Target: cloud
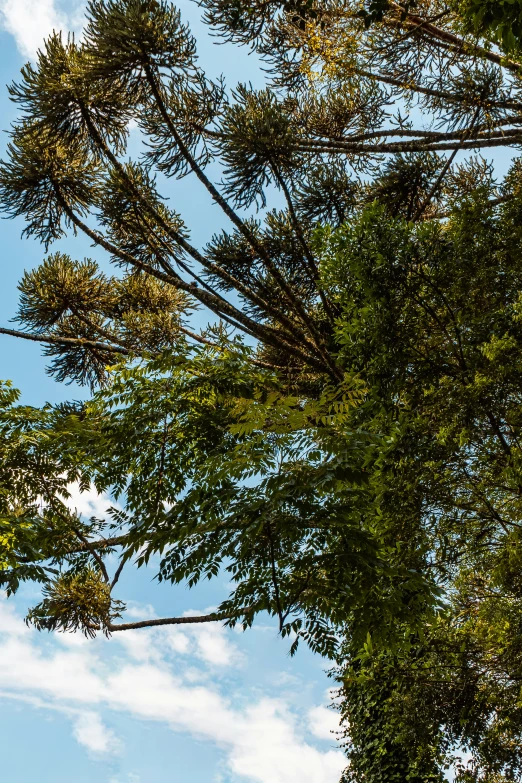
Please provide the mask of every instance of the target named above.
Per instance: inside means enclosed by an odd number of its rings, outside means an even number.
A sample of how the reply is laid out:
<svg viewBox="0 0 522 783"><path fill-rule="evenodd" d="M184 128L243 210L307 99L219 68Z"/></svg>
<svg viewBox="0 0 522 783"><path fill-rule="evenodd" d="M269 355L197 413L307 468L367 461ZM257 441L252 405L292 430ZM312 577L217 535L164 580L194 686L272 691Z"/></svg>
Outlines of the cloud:
<svg viewBox="0 0 522 783"><path fill-rule="evenodd" d="M205 625L187 625L182 628L173 626L152 630L147 635L140 631L131 631L116 635L115 639L126 648L129 655L140 662L155 660L169 654L188 656L211 666L221 668L243 663L243 656L231 639L230 631L216 622ZM156 614L150 605L144 606L133 604L126 612L126 617L138 620L155 618ZM209 607L204 613L212 612L216 607ZM197 612L186 612L185 615L197 615Z"/></svg>
<svg viewBox="0 0 522 783"><path fill-rule="evenodd" d="M326 740L335 741L336 734L340 730L338 713L324 706L316 706L308 711L308 722L311 733L317 738Z"/></svg>
<svg viewBox="0 0 522 783"><path fill-rule="evenodd" d="M82 492L77 481L68 485L67 488L71 496L64 501L70 509L87 518L95 517L102 520L108 516L108 510L111 506L119 509L119 505L114 501L105 493L99 494L93 485L87 490Z"/></svg>
<svg viewBox="0 0 522 783"><path fill-rule="evenodd" d="M95 712L88 710L75 709L59 703L47 701L36 696L7 690L0 691L0 699L9 699L25 703L35 708L49 710L61 713L71 719L73 728L73 735L78 742L94 755L99 756L117 753L121 750L122 744L113 732L104 725L100 715Z"/></svg>
<svg viewBox="0 0 522 783"><path fill-rule="evenodd" d="M116 737L113 732L104 725L99 714L92 711L78 712L74 724L73 733L78 742L85 747L95 755L104 755L118 752L121 746L120 742Z"/></svg>
<svg viewBox="0 0 522 783"><path fill-rule="evenodd" d="M75 3L70 13L66 13L57 6L55 0L0 0L0 26L14 37L17 47L22 55L31 59L35 59L36 52L42 45L43 40L55 30L76 31L80 30L84 3Z"/></svg>
<svg viewBox="0 0 522 783"><path fill-rule="evenodd" d="M210 664L218 666L229 666L237 654L235 648L230 643L227 637L225 629L221 626L216 624L194 628L194 636L197 647L196 655L202 660Z"/></svg>
<svg viewBox="0 0 522 783"><path fill-rule="evenodd" d="M194 681L192 656L177 653L183 646L175 635L143 632L141 639L148 640L150 650L138 638L121 634L121 644L100 639L84 644L60 644L59 640L42 636L26 627L7 602L0 600L0 689L9 696L24 699L39 699L40 703L71 715L75 737L93 753L113 752L119 744L113 734L103 726L100 715L104 709L122 713L135 718L164 724L176 732L182 732L215 744L222 750L228 770L240 781L255 783L329 783L337 779L344 766L344 758L340 751L332 749L324 751L306 741L299 718L283 700L263 697L249 700L239 684L235 692L230 685L230 678L220 687L219 677L210 677L204 668L199 682ZM199 649L201 665L233 665L238 659L234 652L223 654L219 634L211 641L198 642L198 637L182 630L189 642L188 650Z"/></svg>
<svg viewBox="0 0 522 783"><path fill-rule="evenodd" d="M232 770L237 774L261 783L331 783L339 779L341 772L346 765L343 755L337 750L322 752L299 738L295 717L281 701L265 699L245 710L243 725L238 727L237 736L230 753L229 764Z"/></svg>

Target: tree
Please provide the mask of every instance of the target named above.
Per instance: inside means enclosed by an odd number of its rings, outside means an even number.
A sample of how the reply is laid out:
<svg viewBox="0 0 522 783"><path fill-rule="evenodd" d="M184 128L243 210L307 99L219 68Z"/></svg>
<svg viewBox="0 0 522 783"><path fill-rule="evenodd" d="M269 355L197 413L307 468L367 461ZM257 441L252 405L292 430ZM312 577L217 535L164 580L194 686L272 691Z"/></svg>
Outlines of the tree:
<svg viewBox="0 0 522 783"><path fill-rule="evenodd" d="M490 37L493 42L500 43L505 51L512 52L519 49L522 35L522 5L516 0L514 2L502 0L466 0L455 4L470 30Z"/></svg>
<svg viewBox="0 0 522 783"><path fill-rule="evenodd" d="M260 92L242 84L229 94L198 68L194 40L169 2L91 1L85 38L79 43L53 35L10 94L22 109L0 177L2 201L8 213L26 217L26 231L48 246L71 228L83 232L121 268L118 276L103 275L96 263L54 254L21 281L20 329L2 331L45 343L55 375L101 387L87 405L20 409L7 386L2 397L2 580L10 592L25 578L41 580L44 600L28 616L38 628L111 632L158 623L189 622L185 617L126 624L118 621L124 607L112 597L122 567L162 552L161 579L190 584L227 566L235 589L214 615L189 620L250 624L261 610L276 616L280 631L337 661L350 760L347 776L359 781L440 780L451 754L470 747L474 762L460 780L510 780L519 773L518 657L519 395L520 166L498 187L481 157L456 164L457 153L520 144L520 65L471 35L459 33L461 19L437 2L386 6L370 26L358 3L204 1L206 19L223 38L254 46L268 60L271 82ZM181 218L160 196L157 176L196 175L231 224L202 251L193 244ZM126 508L105 520L79 520L63 502L72 479L120 495ZM149 146L142 161L124 162L130 120L136 121ZM200 334L189 327L193 307L203 306L219 321ZM278 188L286 206L254 218L246 210L264 204ZM220 189L207 176L207 163L222 161L224 182ZM110 576L103 555L117 548L121 566ZM429 122L414 125L419 108Z"/></svg>
<svg viewBox="0 0 522 783"><path fill-rule="evenodd" d="M432 574L444 602L436 618L428 617L420 632L405 623L402 638L390 643L375 643L373 628L362 654L347 636L341 674L354 780L443 780L442 771L457 748L466 747L473 753L471 769L461 771L460 780L518 780L520 775L519 651L520 601L517 584L520 524L519 389L520 216L517 196L495 213L487 209L492 183L484 176L473 197L456 206L447 224L432 221L416 224L389 216L385 207L377 206L327 237L327 254L321 265L344 301L339 340L351 371L360 369L370 389L365 404L353 412L365 430L392 434L389 453L381 453L379 530L389 532L389 541L404 547L402 558L412 557L411 565ZM518 163L509 178L518 182Z"/></svg>
<svg viewBox="0 0 522 783"><path fill-rule="evenodd" d="M318 268L309 247L311 229L318 220L341 223L357 201L371 200L377 191L351 181L350 171L378 178L384 153L397 158L377 187L381 194L411 198L410 215L416 220L444 210L442 183L457 152L518 144L518 66L452 32L453 16L440 28L398 7L367 33L358 12L348 4L254 4L205 3L207 18L226 37L256 45L274 70L274 88L255 92L243 84L229 98L221 84L209 81L197 66L195 42L171 4L134 2L91 3L85 41L82 45L53 36L46 44L37 67L25 66L20 84L11 86L11 98L21 106L22 117L12 134L10 155L2 174L3 200L9 213L27 217L27 231L48 245L70 226L86 234L132 276L131 290L107 297L102 276L90 288L95 266L67 269L67 260L56 257L22 283L24 297L52 287L56 299L41 310L23 307L19 318L57 357L56 371L67 377L96 382L113 354L160 349L184 333L183 317L191 300L205 306L226 323L260 341L269 364L302 367L339 379L342 373L332 357L332 308L318 282ZM154 171L171 177L194 173L233 225L233 231L216 237L203 252L191 244L180 216L164 204L155 184ZM263 224L242 216L235 208L264 203L268 184L280 188L288 208L270 212ZM131 118L152 145L141 163L122 163ZM440 130L415 129L403 113L415 105L436 122ZM211 157L222 160L226 183L222 194L208 178L204 167ZM241 298L239 307L225 298L232 290ZM425 155L442 151L451 153L447 161ZM170 321L163 324L157 312L169 309ZM147 279L148 290L138 291L139 281ZM73 300L67 286L80 288ZM98 227L86 218L98 214ZM252 258L247 274L242 259Z"/></svg>

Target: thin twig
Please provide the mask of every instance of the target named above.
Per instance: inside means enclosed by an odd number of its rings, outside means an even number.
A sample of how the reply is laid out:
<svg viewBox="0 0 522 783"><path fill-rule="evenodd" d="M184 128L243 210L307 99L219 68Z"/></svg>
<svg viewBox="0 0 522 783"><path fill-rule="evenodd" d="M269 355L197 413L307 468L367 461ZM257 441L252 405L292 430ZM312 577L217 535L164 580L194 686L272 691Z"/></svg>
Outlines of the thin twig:
<svg viewBox="0 0 522 783"><path fill-rule="evenodd" d="M110 585L110 590L112 590L118 581L120 576L127 561L124 554L123 555L117 568L113 578Z"/></svg>
<svg viewBox="0 0 522 783"><path fill-rule="evenodd" d="M109 576L105 565L103 559L95 548L93 549L90 544L87 538L76 528L72 528L76 535L84 545L85 549L91 553L99 565L106 583L110 584Z"/></svg>

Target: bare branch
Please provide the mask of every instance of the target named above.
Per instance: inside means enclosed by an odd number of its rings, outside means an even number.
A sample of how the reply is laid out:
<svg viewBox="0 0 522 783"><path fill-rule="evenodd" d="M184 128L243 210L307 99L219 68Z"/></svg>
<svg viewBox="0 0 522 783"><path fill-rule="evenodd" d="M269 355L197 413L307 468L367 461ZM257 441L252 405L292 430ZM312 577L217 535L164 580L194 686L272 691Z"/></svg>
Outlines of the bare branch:
<svg viewBox="0 0 522 783"><path fill-rule="evenodd" d="M112 624L107 627L109 632L114 632L161 626L169 625L192 624L199 624L213 622L223 621L231 618L231 616L219 613L214 613L206 615L181 617L164 618L148 620L131 623Z"/></svg>
<svg viewBox="0 0 522 783"><path fill-rule="evenodd" d="M101 539L94 541L87 541L77 548L70 550L70 554L84 551L88 548L90 550L94 548L98 550L106 549L127 544L129 540L129 534L122 534L124 535Z"/></svg>
<svg viewBox="0 0 522 783"><path fill-rule="evenodd" d="M4 334L36 342L69 346L73 345L83 347L96 349L126 355L128 355L132 352L122 346L115 346L83 338L60 337L54 335L29 333L0 327L0 334Z"/></svg>
<svg viewBox="0 0 522 783"><path fill-rule="evenodd" d="M123 555L118 566L116 570L113 578L110 585L111 592L118 581L120 576L127 561L124 555Z"/></svg>

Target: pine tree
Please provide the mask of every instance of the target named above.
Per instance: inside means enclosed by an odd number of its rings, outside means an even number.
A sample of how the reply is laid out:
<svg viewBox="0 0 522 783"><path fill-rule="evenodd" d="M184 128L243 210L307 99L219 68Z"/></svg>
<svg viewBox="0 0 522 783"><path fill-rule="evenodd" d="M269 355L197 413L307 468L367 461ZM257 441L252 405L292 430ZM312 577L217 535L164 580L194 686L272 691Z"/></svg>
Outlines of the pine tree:
<svg viewBox="0 0 522 783"><path fill-rule="evenodd" d="M94 262L80 263L56 255L22 281L21 324L47 345L57 377L99 383L113 354L149 355L183 338L200 343L207 338L188 329L187 315L194 303L204 306L225 325L257 340L259 347L258 363L341 378L333 335L334 309L322 287L310 239L317 222L342 223L356 205L377 198L414 221L444 214L452 164L458 152L518 145L519 66L454 31L455 17L430 2L414 11L391 7L380 23L366 30L357 3L239 3L205 1L206 19L224 38L254 45L267 60L272 85L258 92L243 84L228 94L221 82L209 79L197 64L196 43L176 9L167 2L90 2L85 38L79 43L56 34L45 43L36 66L27 65L9 93L23 113L12 131L8 158L1 171L2 200L8 212L27 219L26 234L37 237L47 246L71 228L83 232L124 271L119 283L100 274ZM195 175L224 213L224 229L203 250L192 243L181 216L165 204L156 187L156 173L172 177ZM141 161L124 162L130 120L135 121L150 147ZM245 216L244 209L265 204L269 187L280 189L287 208L269 210L263 220ZM222 162L225 186L220 189L205 173L210 159ZM412 118L423 112L417 128Z"/></svg>

